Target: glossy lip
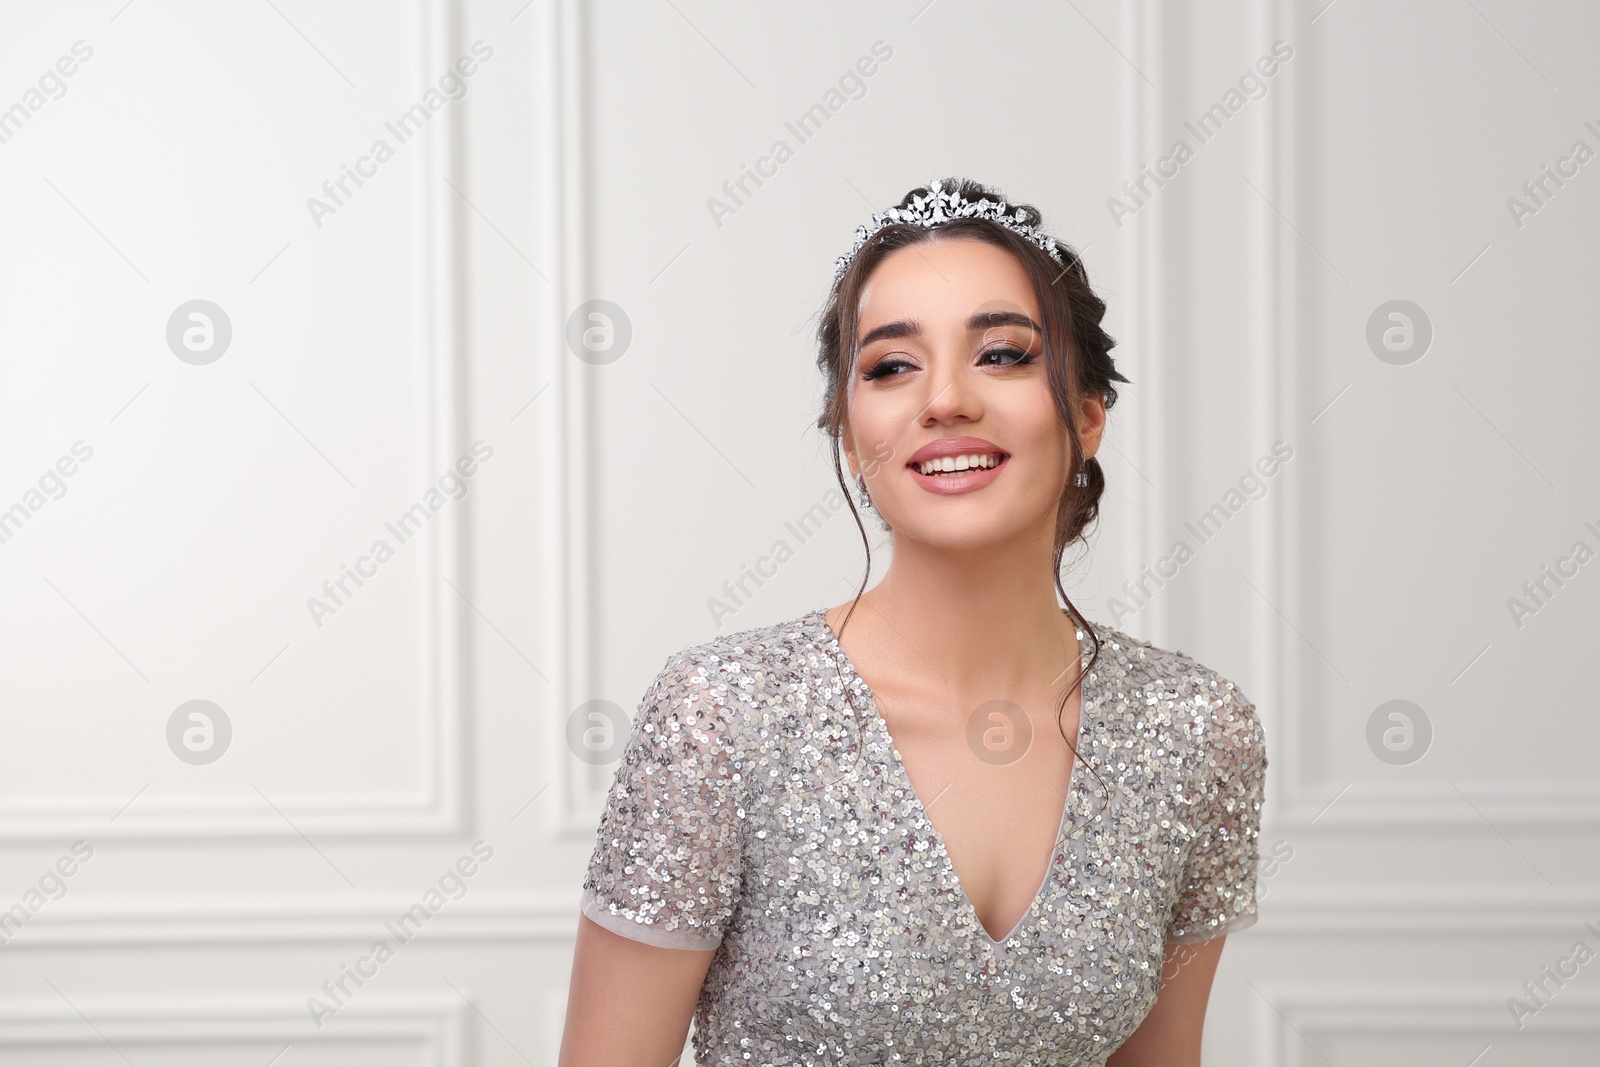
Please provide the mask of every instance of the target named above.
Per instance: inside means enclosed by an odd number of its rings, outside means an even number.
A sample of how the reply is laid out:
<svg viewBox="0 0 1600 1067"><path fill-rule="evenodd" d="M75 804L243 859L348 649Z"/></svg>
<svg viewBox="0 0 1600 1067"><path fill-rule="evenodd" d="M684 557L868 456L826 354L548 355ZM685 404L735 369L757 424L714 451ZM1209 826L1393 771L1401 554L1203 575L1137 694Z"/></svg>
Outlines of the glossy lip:
<svg viewBox="0 0 1600 1067"><path fill-rule="evenodd" d="M934 440L926 444L913 453L907 464L913 466L934 458L967 454L997 454L1004 458L1010 454L985 439L968 436L955 438Z"/></svg>
<svg viewBox="0 0 1600 1067"><path fill-rule="evenodd" d="M993 482L1004 469L1011 455L991 442L980 438L965 436L957 438L932 441L918 449L907 463L906 468L918 485L931 492L944 495L961 494L983 488ZM934 458L964 454L996 454L1002 458L994 468L972 470L959 474L924 475L917 468L918 464Z"/></svg>

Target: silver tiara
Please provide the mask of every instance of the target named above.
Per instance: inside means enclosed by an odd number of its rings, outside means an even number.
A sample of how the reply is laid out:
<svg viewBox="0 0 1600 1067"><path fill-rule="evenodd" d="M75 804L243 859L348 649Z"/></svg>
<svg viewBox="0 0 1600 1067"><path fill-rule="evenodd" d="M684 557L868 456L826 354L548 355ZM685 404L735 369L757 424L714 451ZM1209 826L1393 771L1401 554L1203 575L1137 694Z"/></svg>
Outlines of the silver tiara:
<svg viewBox="0 0 1600 1067"><path fill-rule="evenodd" d="M834 280L836 285L854 258L871 237L887 226L895 224L915 224L930 228L960 218L984 218L999 224L1025 238L1042 249L1059 265L1066 265L1053 237L1036 227L1020 221L1010 214L1006 201L983 198L968 200L962 196L954 179L935 178L928 183L929 193L913 199L908 207L893 207L873 215L869 223L856 228L854 245L847 254L837 258Z"/></svg>

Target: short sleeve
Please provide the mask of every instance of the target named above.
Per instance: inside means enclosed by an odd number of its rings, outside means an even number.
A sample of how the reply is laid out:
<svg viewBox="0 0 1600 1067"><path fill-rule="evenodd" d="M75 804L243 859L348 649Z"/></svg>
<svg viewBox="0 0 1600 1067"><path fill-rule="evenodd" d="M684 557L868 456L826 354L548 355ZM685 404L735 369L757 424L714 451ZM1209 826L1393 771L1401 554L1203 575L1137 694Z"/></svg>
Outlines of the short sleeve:
<svg viewBox="0 0 1600 1067"><path fill-rule="evenodd" d="M1202 791L1196 802L1196 825L1178 899L1174 907L1165 940L1190 944L1205 941L1249 927L1257 921L1256 885L1259 854L1259 834L1266 761L1263 733L1254 706L1230 683L1223 680L1221 700L1206 723L1206 733L1197 749L1205 763L1199 770Z"/></svg>
<svg viewBox="0 0 1600 1067"><path fill-rule="evenodd" d="M742 883L743 784L730 729L727 698L716 666L703 666L686 650L670 657L643 697L604 806L583 887L581 911L594 922L620 935L661 948L715 949L739 900Z"/></svg>

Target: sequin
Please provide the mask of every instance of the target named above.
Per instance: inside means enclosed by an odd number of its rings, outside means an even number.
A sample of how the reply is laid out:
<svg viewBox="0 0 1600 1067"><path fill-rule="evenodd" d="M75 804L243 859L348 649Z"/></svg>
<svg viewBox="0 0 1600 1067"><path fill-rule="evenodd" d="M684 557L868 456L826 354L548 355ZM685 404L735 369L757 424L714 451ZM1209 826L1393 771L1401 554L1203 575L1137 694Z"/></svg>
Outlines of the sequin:
<svg viewBox="0 0 1600 1067"><path fill-rule="evenodd" d="M997 942L977 920L869 692L818 608L793 620L718 637L671 655L645 694L604 806L583 887L581 910L608 930L657 946L716 950L698 1000L692 1043L697 1063L753 1065L1007 1064L1100 1065L1142 1022L1156 999L1166 942L1200 942L1255 922L1259 823L1266 758L1256 709L1231 682L1188 657L1095 623L1101 654L1085 678L1080 744L1059 839L1042 887L1016 928Z"/></svg>

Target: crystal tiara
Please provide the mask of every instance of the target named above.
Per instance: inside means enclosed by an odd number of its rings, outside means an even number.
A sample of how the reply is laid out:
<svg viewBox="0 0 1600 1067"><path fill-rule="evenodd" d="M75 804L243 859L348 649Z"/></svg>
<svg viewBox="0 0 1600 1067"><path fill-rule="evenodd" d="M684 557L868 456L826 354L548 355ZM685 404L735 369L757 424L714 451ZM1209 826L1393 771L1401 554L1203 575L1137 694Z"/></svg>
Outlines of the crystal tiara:
<svg viewBox="0 0 1600 1067"><path fill-rule="evenodd" d="M1066 265L1053 237L1036 227L1020 221L1009 213L1010 209L1004 199L996 200L985 197L970 201L962 196L955 180L936 178L928 183L928 193L913 199L908 207L895 207L873 214L868 224L856 227L854 245L847 254L836 258L835 286L858 253L871 237L887 226L895 224L915 224L930 228L960 218L984 218L997 223L1025 238L1042 249L1059 265Z"/></svg>

